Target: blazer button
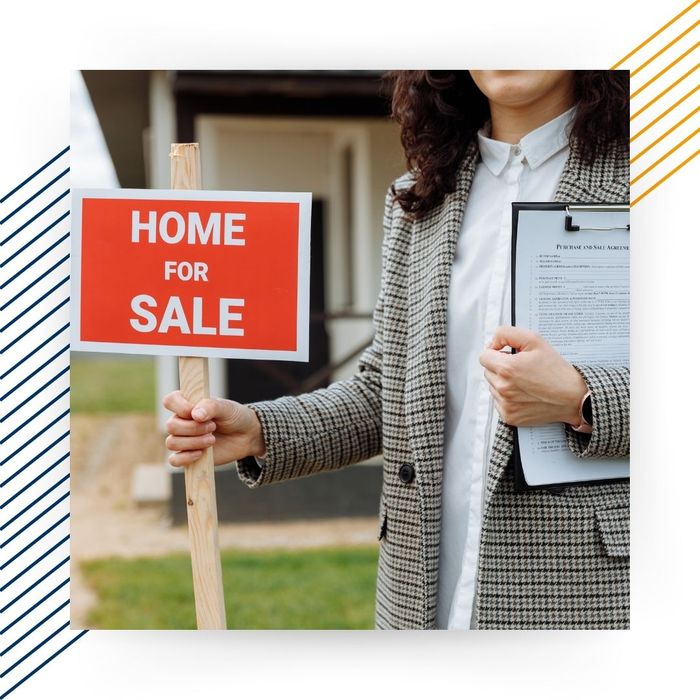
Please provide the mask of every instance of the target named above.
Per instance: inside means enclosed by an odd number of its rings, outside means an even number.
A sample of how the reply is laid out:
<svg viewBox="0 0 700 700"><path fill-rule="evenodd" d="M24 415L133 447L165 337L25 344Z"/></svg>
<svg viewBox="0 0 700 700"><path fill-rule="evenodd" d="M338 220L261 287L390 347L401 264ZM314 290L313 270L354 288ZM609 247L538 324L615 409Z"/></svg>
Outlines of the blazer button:
<svg viewBox="0 0 700 700"><path fill-rule="evenodd" d="M414 468L412 464L405 463L401 465L398 472L399 478L402 483L407 484L413 481L415 474Z"/></svg>

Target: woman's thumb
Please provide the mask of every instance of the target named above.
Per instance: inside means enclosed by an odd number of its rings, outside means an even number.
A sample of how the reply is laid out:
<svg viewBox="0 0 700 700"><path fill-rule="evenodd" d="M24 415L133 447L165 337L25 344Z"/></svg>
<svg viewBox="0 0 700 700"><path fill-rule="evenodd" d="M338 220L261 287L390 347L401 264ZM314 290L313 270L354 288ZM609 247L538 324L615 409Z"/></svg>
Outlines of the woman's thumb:
<svg viewBox="0 0 700 700"><path fill-rule="evenodd" d="M224 419L229 417L230 409L225 401L218 399L209 398L203 399L196 403L191 414L193 419L198 422L205 422L209 420Z"/></svg>

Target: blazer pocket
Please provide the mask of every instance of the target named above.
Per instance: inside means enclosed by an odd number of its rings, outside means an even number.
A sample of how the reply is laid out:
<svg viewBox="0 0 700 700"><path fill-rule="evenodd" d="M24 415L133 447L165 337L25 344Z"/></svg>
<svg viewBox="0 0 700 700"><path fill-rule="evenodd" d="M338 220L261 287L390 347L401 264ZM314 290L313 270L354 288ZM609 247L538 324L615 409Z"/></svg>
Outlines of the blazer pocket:
<svg viewBox="0 0 700 700"><path fill-rule="evenodd" d="M597 526L607 555L611 557L630 557L630 540L629 507L617 507L605 508L597 509L596 514Z"/></svg>

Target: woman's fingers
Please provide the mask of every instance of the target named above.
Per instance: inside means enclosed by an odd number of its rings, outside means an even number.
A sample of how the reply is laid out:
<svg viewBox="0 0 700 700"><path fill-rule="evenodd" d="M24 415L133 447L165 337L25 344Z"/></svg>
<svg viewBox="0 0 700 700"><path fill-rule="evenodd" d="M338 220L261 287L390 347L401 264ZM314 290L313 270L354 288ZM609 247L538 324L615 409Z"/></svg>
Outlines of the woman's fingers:
<svg viewBox="0 0 700 700"><path fill-rule="evenodd" d="M489 386L489 390L494 400L494 402L499 413L502 415L504 410L504 401L502 396L491 386Z"/></svg>
<svg viewBox="0 0 700 700"><path fill-rule="evenodd" d="M186 400L180 391L174 391L166 395L163 400L163 406L181 418L186 419L192 419L191 413L193 406L193 404Z"/></svg>
<svg viewBox="0 0 700 700"><path fill-rule="evenodd" d="M203 452L200 450L194 450L192 451L178 452L171 455L168 460L172 467L182 467L187 466L194 462L202 456Z"/></svg>
<svg viewBox="0 0 700 700"><path fill-rule="evenodd" d="M169 435L166 439L165 443L168 450L175 451L203 450L214 444L215 438L210 432L204 435L188 437Z"/></svg>
<svg viewBox="0 0 700 700"><path fill-rule="evenodd" d="M216 424L212 421L205 423L201 423L191 420L181 418L174 414L166 423L166 430L170 435L181 436L189 436L202 435L216 431Z"/></svg>
<svg viewBox="0 0 700 700"><path fill-rule="evenodd" d="M490 369L484 369L484 375L486 379L490 386L495 388L495 385L498 380L498 375Z"/></svg>
<svg viewBox="0 0 700 700"><path fill-rule="evenodd" d="M487 347L497 350L507 347L522 349L526 348L537 342L539 338L537 334L530 330L512 326L500 326L495 332L491 341Z"/></svg>

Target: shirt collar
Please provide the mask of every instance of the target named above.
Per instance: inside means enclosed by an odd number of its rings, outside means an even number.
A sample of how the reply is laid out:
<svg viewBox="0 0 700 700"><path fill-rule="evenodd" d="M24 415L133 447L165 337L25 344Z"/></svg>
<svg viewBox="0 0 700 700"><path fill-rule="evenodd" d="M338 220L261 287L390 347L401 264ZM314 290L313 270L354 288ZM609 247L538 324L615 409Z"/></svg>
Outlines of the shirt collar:
<svg viewBox="0 0 700 700"><path fill-rule="evenodd" d="M514 149L519 146L530 168L535 169L567 145L568 141L567 127L576 109L575 105L570 109L523 136L519 143L512 145L506 142L495 140L489 137L491 125L489 119L477 133L478 143L481 157L484 163L494 176L498 176L504 169Z"/></svg>

